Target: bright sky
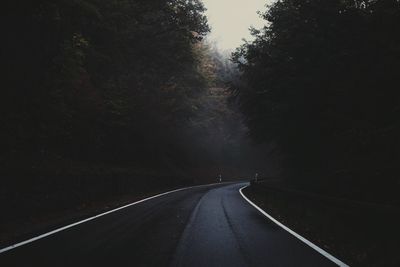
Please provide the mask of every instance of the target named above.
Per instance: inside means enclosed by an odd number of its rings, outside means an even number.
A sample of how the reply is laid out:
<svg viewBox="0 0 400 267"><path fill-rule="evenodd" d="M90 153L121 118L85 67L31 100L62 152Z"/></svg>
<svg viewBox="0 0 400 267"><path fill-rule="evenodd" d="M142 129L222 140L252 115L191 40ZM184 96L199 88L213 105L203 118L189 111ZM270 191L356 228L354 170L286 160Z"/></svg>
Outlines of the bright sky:
<svg viewBox="0 0 400 267"><path fill-rule="evenodd" d="M271 2L271 0L203 0L204 5L208 9L206 13L212 31L209 37L210 40L216 42L219 49L224 50L233 50L241 44L243 43L242 39L252 40L249 31L249 27L253 26L256 28L260 28L266 23L258 16L257 11L266 11L265 5Z"/></svg>

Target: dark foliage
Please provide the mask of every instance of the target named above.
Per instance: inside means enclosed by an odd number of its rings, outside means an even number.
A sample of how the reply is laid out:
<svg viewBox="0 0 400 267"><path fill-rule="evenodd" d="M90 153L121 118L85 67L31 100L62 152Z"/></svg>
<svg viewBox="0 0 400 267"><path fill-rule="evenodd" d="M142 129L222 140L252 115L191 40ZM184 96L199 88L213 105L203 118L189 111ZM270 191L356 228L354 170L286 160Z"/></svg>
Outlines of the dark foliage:
<svg viewBox="0 0 400 267"><path fill-rule="evenodd" d="M2 223L18 220L25 221L30 217L89 203L120 197L127 194L140 194L197 182L213 181L221 168L221 153L228 153L231 137L224 138L223 143L217 140L229 125L243 126L226 104L227 95L223 95L210 104L209 87L215 86L214 59L208 55L209 51L200 41L209 31L202 3L198 0L16 0L2 3L2 29L1 48L2 72L0 99L0 198L5 219ZM220 145L214 149L203 149L210 143Z"/></svg>
<svg viewBox="0 0 400 267"><path fill-rule="evenodd" d="M101 1L97 0L57 1L36 1L10 1L5 10L8 27L3 31L2 46L2 61L6 68L3 73L5 78L1 93L2 135L0 139L5 157L27 153L40 154L57 154L73 158L105 160L141 159L157 156L165 147L169 131L184 124L193 114L192 110L185 104L185 100L197 97L206 82L197 69L197 56L193 50L193 44L198 42L198 36L204 35L209 31L202 3L196 0L146 1Z"/></svg>
<svg viewBox="0 0 400 267"><path fill-rule="evenodd" d="M253 30L255 41L246 43L234 53L234 60L238 63L246 86L238 87L238 96L252 136L257 140L264 142L276 141L285 155L287 175L301 182L311 180L315 183L328 184L329 176L335 183L356 188L366 186L375 190L383 186L385 190L399 186L398 177L399 171L398 167L400 147L400 94L398 87L400 80L398 73L400 66L400 2L395 0L358 1L336 0L331 1L313 0L281 0L271 5L262 15L268 24L261 30Z"/></svg>
<svg viewBox="0 0 400 267"><path fill-rule="evenodd" d="M224 88L233 65L212 50L201 40L209 31L201 0L28 0L8 1L2 4L2 39L1 43L2 75L0 97L0 198L6 222L52 212L57 210L131 194L136 194L196 183L214 181L217 174L240 176L241 163L245 128L239 114L228 105L229 92Z"/></svg>

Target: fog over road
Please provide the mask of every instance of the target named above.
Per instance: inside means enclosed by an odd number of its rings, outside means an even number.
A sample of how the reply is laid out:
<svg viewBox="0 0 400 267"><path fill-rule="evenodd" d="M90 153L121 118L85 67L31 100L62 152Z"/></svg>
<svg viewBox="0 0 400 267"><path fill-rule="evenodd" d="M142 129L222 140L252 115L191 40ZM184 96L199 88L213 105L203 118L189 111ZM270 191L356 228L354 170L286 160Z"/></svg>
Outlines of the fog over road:
<svg viewBox="0 0 400 267"><path fill-rule="evenodd" d="M131 206L31 243L0 254L0 266L132 266L250 266L336 266L335 264L270 221L243 199L239 192L240 188L247 184L244 183L201 186L168 194Z"/></svg>

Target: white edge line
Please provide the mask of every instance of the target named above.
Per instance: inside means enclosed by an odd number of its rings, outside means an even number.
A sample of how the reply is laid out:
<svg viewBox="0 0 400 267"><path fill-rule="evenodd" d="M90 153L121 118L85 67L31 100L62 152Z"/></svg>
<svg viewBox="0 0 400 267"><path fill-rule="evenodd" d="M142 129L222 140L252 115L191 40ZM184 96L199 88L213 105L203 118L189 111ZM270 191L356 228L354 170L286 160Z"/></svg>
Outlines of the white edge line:
<svg viewBox="0 0 400 267"><path fill-rule="evenodd" d="M32 238L15 244L9 246L4 248L0 249L0 254L16 248L33 242L44 238L57 233L76 226L93 220L98 218L109 214L143 202L156 198L169 194L184 190L190 189L198 187L202 187L214 185L219 184L225 184L223 183L212 183L214 184L209 184L187 187L181 188L155 195L135 202L114 209L94 216L74 223L68 225L54 230Z"/></svg>
<svg viewBox="0 0 400 267"><path fill-rule="evenodd" d="M249 186L250 185L245 185L247 186L242 187L239 191L242 197L250 204L270 220L283 229L289 233L321 254L336 264L341 267L348 267L350 266L346 264L327 252L300 235L295 232L275 219L259 207L246 197L242 191L245 188Z"/></svg>

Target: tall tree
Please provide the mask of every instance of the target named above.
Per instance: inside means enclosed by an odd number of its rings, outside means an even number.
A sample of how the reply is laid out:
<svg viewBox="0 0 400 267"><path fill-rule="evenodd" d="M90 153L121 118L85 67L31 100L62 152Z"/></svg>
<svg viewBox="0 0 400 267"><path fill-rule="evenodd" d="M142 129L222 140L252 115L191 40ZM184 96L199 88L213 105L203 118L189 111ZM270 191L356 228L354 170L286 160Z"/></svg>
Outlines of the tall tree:
<svg viewBox="0 0 400 267"><path fill-rule="evenodd" d="M287 169L292 170L291 176L298 176L302 173L313 174L318 177L329 175L339 170L354 170L359 173L370 172L374 169L384 170L391 166L392 170L399 158L399 106L400 94L395 85L399 83L399 79L395 72L400 66L399 52L400 42L398 30L400 15L400 3L394 0L360 1L283 0L273 3L262 16L267 21L264 29L251 31L256 40L244 44L234 54L234 59L239 65L246 85L238 88L240 102L252 136L256 139L264 142L277 141L286 155Z"/></svg>

